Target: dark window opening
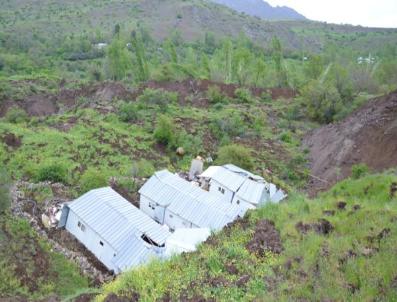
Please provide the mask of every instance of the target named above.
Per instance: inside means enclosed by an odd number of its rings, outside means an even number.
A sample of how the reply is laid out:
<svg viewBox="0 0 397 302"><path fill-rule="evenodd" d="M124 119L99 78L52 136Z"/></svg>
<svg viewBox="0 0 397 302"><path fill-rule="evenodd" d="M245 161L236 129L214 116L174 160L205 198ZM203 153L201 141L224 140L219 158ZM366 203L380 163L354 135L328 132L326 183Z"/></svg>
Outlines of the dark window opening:
<svg viewBox="0 0 397 302"><path fill-rule="evenodd" d="M143 234L141 237L141 239L142 239L147 243L151 245L153 245L157 247L164 247L165 245L166 244L160 245L155 242L149 237L147 235Z"/></svg>

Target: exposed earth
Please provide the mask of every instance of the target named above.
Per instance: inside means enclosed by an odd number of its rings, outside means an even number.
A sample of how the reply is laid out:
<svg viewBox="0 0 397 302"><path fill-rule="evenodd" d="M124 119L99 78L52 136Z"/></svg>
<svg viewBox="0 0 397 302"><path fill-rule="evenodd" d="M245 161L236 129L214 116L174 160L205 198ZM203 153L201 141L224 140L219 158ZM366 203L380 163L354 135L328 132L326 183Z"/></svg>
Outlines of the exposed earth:
<svg viewBox="0 0 397 302"><path fill-rule="evenodd" d="M308 133L302 142L310 151L309 155L311 166L311 172L316 178L312 178L311 182L309 186L311 195L330 187L338 181L351 175L351 167L356 164L365 163L372 171L376 172L397 166L397 90L391 94L373 99L361 108L342 121L316 129Z"/></svg>
<svg viewBox="0 0 397 302"><path fill-rule="evenodd" d="M188 102L187 97L194 96L189 104L198 107L208 107L208 102L206 92L210 86L217 86L222 94L228 97L235 97L235 90L241 86L234 84L228 84L218 83L206 80L185 80L180 82L159 82L151 81L142 85L136 90L129 89L121 83L113 82L104 82L99 84L83 86L77 89L61 88L58 93L52 94L47 93L30 95L18 100L6 100L0 104L0 117L5 116L9 108L15 105L25 110L29 116L46 116L62 112L67 109L72 109L78 106L89 106L97 108L102 108L105 112L112 109L105 106L114 100L134 101L146 88L157 89L161 89L178 93L180 105L186 105ZM290 99L296 95L296 91L286 88L249 88L254 96L260 97L263 93L267 93L275 100L281 98Z"/></svg>

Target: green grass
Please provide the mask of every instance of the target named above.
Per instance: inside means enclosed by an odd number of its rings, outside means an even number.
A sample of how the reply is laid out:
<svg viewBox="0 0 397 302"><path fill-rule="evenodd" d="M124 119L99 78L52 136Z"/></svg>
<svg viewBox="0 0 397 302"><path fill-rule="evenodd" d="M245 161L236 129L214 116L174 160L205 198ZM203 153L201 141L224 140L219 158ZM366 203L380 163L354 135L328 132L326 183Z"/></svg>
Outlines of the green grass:
<svg viewBox="0 0 397 302"><path fill-rule="evenodd" d="M7 297L14 298L19 297L34 301L54 295L62 297L72 294L77 290L81 288L85 288L89 286L89 280L81 275L77 265L65 259L63 255L53 252L48 244L34 232L27 221L19 218L11 217L3 214L0 218L0 263L2 268L0 271L0 297Z"/></svg>
<svg viewBox="0 0 397 302"><path fill-rule="evenodd" d="M316 199L310 200L299 194L291 194L287 201L279 205L268 205L248 215L249 227L245 230L237 224L229 230L223 230L212 239L213 245L202 244L196 253L175 257L167 261L155 261L144 267L123 274L114 281L104 286L104 293L96 299L101 302L109 293L128 296L135 292L139 294L142 301L152 301L167 296L178 301L182 296L214 298L218 301L251 301L255 299L269 301L323 300L346 301L396 301L397 255L396 251L397 241L397 196L393 198L389 196L390 184L397 181L397 177L393 172L367 176L357 180L348 179L338 184L328 192L321 195ZM263 219L269 219L275 222L276 227L280 232L284 250L279 256L268 252L264 258L253 255L246 249L247 242L251 239L256 222ZM320 218L327 219L335 228L328 236L312 231L302 235L296 228L297 223L317 223ZM233 284L243 275L251 276L249 280L244 286L238 287ZM226 267L232 264L238 269L238 275L227 273ZM391 230L387 237L379 240L375 239L385 229ZM336 204L341 201L347 202L345 211L338 209ZM324 210L335 210L335 216L325 216ZM360 205L360 209L353 211L354 205Z"/></svg>

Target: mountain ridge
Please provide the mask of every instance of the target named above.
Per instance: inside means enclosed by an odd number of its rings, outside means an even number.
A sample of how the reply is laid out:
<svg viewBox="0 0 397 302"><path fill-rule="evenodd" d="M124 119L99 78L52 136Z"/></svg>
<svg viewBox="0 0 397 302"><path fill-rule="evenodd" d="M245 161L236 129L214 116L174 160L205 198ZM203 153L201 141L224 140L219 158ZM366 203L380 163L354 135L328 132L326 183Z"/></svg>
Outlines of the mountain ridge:
<svg viewBox="0 0 397 302"><path fill-rule="evenodd" d="M271 6L268 2L260 0L247 0L249 1L241 0L210 0L218 4L224 5L237 11L248 14L248 15L261 18L265 20L307 20L307 18L292 8L285 6Z"/></svg>

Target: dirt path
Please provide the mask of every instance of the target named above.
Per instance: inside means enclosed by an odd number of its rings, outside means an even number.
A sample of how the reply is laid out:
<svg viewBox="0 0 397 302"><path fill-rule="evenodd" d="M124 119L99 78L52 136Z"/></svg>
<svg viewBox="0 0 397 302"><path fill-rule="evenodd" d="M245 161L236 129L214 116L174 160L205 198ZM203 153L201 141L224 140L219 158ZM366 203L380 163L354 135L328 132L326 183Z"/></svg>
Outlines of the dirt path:
<svg viewBox="0 0 397 302"><path fill-rule="evenodd" d="M314 130L307 134L302 143L310 150L311 173L320 179L313 178L309 186L309 191L310 195L314 195L318 192L329 188L337 181L350 176L351 172L351 167L356 164L365 163L373 171L380 171L397 166L397 91L388 95L371 100L365 105L343 121L325 126Z"/></svg>

